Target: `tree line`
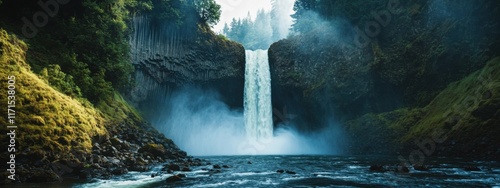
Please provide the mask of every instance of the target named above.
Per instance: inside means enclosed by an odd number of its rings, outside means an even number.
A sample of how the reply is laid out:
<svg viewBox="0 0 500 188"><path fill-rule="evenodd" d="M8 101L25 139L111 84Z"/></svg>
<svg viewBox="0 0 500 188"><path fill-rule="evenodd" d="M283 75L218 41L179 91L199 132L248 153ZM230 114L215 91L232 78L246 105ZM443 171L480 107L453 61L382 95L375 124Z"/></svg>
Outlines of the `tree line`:
<svg viewBox="0 0 500 188"><path fill-rule="evenodd" d="M46 77L51 85L70 96L85 98L95 104L112 100L113 93L118 90L126 91L132 86L131 75L133 70L129 56L130 47L128 42L131 31L129 24L133 16L140 14L147 14L159 21L174 22L179 25L186 24L194 25L199 24L212 25L218 22L220 15L220 6L213 0L87 0L69 0L64 4L55 4L59 0L48 0L42 5L36 1L0 0L0 26L15 34L22 36L22 28L26 29L24 25L37 23L41 21L46 22L39 30L36 36L24 39L28 44L27 61L34 72ZM195 16L199 23L184 23L185 17Z"/></svg>

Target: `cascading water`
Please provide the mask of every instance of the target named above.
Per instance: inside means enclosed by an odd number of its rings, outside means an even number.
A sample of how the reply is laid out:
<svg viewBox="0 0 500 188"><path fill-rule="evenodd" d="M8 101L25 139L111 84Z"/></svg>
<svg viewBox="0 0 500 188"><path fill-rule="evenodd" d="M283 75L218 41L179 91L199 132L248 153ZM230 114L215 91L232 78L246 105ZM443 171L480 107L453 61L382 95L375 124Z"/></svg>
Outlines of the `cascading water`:
<svg viewBox="0 0 500 188"><path fill-rule="evenodd" d="M330 146L335 144L335 138L340 138L337 130L328 128L319 132L307 134L298 132L294 128L292 122L282 123L277 129L273 130L273 125L271 99L271 82L267 50L257 50L255 51L246 51L246 57L244 95L244 108L242 114L240 110L231 109L220 100L216 91L188 87L172 93L167 101L159 105L164 105L164 115L152 121L165 135L173 140L182 149L192 155L204 156L209 155L244 155L293 154L331 154L338 153Z"/></svg>
<svg viewBox="0 0 500 188"><path fill-rule="evenodd" d="M251 141L263 141L272 138L273 134L273 126L271 100L271 83L268 59L267 50L258 50L254 51L246 50L245 82L244 91L244 121L247 138Z"/></svg>

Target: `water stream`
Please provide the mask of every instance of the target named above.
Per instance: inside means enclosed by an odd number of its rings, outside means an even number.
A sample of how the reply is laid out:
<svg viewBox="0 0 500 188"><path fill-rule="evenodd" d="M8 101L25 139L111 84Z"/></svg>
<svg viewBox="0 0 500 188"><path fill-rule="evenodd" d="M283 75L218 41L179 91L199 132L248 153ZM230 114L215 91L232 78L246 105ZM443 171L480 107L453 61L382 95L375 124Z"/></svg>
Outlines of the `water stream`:
<svg viewBox="0 0 500 188"><path fill-rule="evenodd" d="M248 139L253 142L261 142L270 139L273 135L273 126L271 100L271 83L268 59L267 50L258 50L254 51L246 50L245 82L244 99L244 113L245 127L247 138Z"/></svg>

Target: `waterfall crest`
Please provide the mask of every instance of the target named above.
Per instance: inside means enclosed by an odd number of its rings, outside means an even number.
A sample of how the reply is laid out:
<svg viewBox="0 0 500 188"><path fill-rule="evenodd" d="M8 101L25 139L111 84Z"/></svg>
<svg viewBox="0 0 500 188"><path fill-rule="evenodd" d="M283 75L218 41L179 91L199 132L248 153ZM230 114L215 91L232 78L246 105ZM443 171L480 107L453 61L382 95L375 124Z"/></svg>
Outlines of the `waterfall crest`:
<svg viewBox="0 0 500 188"><path fill-rule="evenodd" d="M273 134L272 105L271 107L271 81L269 67L267 50L259 50L253 51L247 50L246 53L245 79L244 94L244 121L247 138L252 141L260 141L272 138Z"/></svg>

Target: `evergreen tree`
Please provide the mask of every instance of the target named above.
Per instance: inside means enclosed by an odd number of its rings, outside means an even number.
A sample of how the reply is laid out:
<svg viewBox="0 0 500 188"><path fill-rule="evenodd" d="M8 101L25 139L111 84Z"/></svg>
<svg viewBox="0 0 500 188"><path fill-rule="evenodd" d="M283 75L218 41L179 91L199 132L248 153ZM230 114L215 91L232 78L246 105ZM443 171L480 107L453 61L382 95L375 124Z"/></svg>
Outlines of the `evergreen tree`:
<svg viewBox="0 0 500 188"><path fill-rule="evenodd" d="M221 6L216 3L215 0L191 0L202 21L206 23L211 26L217 24L219 21L221 13Z"/></svg>

